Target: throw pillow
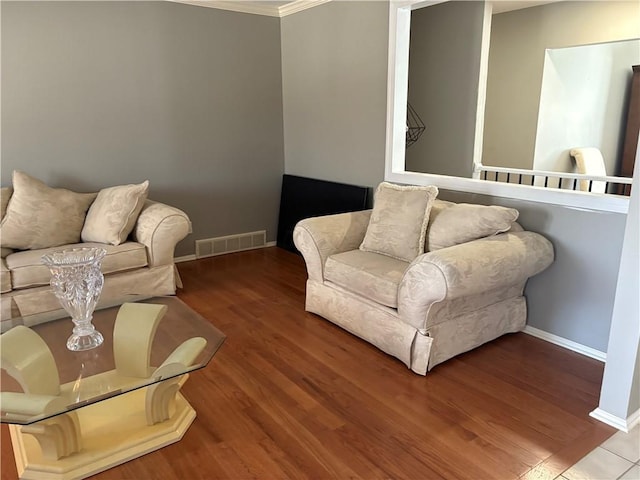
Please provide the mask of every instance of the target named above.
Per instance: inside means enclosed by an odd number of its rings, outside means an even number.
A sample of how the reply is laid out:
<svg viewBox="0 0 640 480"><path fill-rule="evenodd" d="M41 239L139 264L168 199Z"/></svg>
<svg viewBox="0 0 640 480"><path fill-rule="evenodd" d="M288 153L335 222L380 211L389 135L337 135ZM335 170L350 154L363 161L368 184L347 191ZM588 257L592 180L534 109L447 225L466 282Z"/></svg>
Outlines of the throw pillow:
<svg viewBox="0 0 640 480"><path fill-rule="evenodd" d="M429 223L427 240L428 246L428 251L433 251L462 243L508 231L518 217L519 213L516 209L498 206L489 206L461 203L433 209Z"/></svg>
<svg viewBox="0 0 640 480"><path fill-rule="evenodd" d="M2 247L24 250L52 247L79 242L82 228L87 210L97 194L93 193L77 193L66 189L49 187L39 180L19 171L13 171L13 193L7 207L5 215L0 225L0 235Z"/></svg>
<svg viewBox="0 0 640 480"><path fill-rule="evenodd" d="M88 211L83 229L80 236L84 242L96 242L115 245L125 242L134 227L135 223L147 197L149 182L145 180L143 183L118 186L102 189Z"/></svg>
<svg viewBox="0 0 640 480"><path fill-rule="evenodd" d="M426 230L431 207L438 193L437 186L403 186L382 182L376 190L374 198L374 206L364 240L360 246L361 250L384 254L403 261L410 262L424 252Z"/></svg>

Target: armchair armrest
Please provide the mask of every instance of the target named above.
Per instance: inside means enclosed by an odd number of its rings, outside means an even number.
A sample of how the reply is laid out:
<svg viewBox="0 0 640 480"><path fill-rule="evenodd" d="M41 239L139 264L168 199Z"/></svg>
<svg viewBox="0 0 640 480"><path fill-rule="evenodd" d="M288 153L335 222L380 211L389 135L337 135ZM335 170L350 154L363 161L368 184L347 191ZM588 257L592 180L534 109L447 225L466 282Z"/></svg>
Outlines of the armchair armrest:
<svg viewBox="0 0 640 480"><path fill-rule="evenodd" d="M190 220L186 213L176 208L160 203L147 200L139 216L133 232L134 240L145 245L147 249L149 267L173 264L175 248L178 242L192 232Z"/></svg>
<svg viewBox="0 0 640 480"><path fill-rule="evenodd" d="M415 259L405 273L398 290L398 310L401 317L420 330L426 328L426 320L431 306L438 302L477 294L494 289L522 284L530 277L540 273L552 263L554 256L553 246L545 237L533 232L524 231L513 233L506 233L484 238L424 254Z"/></svg>
<svg viewBox="0 0 640 480"><path fill-rule="evenodd" d="M357 249L363 240L368 226L371 210L361 211L315 217L302 220L294 227L293 237L295 245L302 254L306 263L309 279L322 282L325 262L330 255Z"/></svg>

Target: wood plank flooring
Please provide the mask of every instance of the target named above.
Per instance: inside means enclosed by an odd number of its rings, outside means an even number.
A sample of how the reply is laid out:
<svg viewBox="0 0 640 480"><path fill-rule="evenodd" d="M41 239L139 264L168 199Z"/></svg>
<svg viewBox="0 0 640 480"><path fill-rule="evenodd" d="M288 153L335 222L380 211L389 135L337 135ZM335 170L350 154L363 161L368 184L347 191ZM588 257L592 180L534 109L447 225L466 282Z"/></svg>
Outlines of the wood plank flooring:
<svg viewBox="0 0 640 480"><path fill-rule="evenodd" d="M310 478L314 479L379 478L412 479L553 479L615 432L587 415L597 406L604 364L524 334L510 334L438 366L424 378L411 372L402 363L317 316L304 312L305 267L302 257L275 247L182 263L178 266L185 286L178 296L229 336L225 344L206 368L193 373L182 390L199 415L180 442L92 477L99 480L132 479L267 479ZM2 425L1 480L17 478L7 427Z"/></svg>

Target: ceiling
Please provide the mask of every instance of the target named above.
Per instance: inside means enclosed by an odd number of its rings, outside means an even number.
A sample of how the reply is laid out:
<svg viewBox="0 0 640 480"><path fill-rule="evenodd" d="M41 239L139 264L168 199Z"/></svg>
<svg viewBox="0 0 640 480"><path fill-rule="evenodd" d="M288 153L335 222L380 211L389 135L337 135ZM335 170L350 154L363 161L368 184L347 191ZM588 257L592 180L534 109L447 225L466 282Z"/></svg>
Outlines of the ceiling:
<svg viewBox="0 0 640 480"><path fill-rule="evenodd" d="M329 2L330 0L169 0L181 3L185 3L213 8L278 17L282 17L288 15ZM493 13L502 13L506 12L554 2L563 0L493 0ZM356 0L341 0L344 1L358 1Z"/></svg>

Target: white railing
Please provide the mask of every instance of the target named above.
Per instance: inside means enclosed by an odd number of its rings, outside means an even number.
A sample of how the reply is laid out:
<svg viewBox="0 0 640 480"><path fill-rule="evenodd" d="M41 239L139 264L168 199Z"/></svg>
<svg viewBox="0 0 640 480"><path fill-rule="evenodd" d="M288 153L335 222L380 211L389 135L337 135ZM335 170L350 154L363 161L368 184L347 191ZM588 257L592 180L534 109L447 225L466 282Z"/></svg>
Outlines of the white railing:
<svg viewBox="0 0 640 480"><path fill-rule="evenodd" d="M605 186L605 193L623 195L629 195L633 179L629 177L605 176L600 176L572 173L498 167L476 164L474 168L474 178L483 180L524 185L539 186L547 188L551 188L591 192L593 187L604 182Z"/></svg>

